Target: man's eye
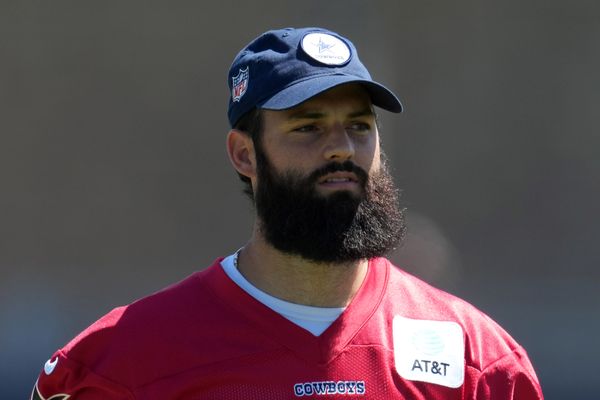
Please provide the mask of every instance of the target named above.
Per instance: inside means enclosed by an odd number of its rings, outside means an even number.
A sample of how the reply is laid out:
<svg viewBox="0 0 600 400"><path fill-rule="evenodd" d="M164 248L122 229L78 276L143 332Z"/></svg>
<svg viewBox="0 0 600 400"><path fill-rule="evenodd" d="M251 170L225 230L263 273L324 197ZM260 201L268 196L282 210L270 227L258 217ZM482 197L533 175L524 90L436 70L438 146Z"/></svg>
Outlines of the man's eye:
<svg viewBox="0 0 600 400"><path fill-rule="evenodd" d="M356 122L358 123L351 124L349 128L353 131L358 132L367 132L371 130L371 125L366 123Z"/></svg>
<svg viewBox="0 0 600 400"><path fill-rule="evenodd" d="M303 133L309 133L314 132L318 130L318 127L314 125L305 125L294 129L294 131L300 132Z"/></svg>

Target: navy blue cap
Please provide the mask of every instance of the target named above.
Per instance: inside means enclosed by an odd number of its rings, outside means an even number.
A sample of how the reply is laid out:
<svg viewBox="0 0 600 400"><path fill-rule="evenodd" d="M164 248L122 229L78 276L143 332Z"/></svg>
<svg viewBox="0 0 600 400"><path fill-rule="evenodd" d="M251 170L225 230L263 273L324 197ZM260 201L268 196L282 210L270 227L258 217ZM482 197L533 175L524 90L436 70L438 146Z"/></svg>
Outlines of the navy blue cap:
<svg viewBox="0 0 600 400"><path fill-rule="evenodd" d="M362 84L368 92L374 105L392 112L402 112L402 106L399 100L391 91L381 84L373 81L367 69L360 61L356 50L352 42L336 33L320 28L287 28L266 32L254 40L238 53L229 69L228 81L230 92L228 112L229 123L233 127L242 116L254 108L277 110L289 109L327 90L339 85L353 82Z"/></svg>

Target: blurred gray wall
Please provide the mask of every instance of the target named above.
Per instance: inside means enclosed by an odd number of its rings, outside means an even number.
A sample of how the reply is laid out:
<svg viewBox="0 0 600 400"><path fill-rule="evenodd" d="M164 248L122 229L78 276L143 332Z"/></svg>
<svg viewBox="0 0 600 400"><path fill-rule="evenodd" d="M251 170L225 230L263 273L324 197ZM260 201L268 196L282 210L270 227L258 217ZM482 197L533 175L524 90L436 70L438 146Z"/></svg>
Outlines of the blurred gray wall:
<svg viewBox="0 0 600 400"><path fill-rule="evenodd" d="M548 398L597 399L600 322L599 169L600 3L593 1L342 1L220 1L208 6L198 1L40 2L0 0L0 355L0 399L26 398L37 374L52 352L105 312L180 279L242 246L250 231L252 212L225 154L227 88L225 75L235 52L259 33L271 27L318 25L328 27L352 38L373 75L400 95L407 110L401 116L383 114L383 142L408 209L410 233L404 246L390 257L406 269L470 301L500 322L529 351Z"/></svg>

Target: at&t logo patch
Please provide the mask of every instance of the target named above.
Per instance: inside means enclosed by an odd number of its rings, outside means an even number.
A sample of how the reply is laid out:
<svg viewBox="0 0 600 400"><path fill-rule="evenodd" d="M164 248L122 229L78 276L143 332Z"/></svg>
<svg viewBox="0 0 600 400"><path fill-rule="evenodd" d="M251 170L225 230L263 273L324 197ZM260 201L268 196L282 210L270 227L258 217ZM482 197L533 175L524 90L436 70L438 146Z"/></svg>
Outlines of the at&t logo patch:
<svg viewBox="0 0 600 400"><path fill-rule="evenodd" d="M396 316L393 322L393 335L395 366L399 375L405 379L409 380L433 383L453 388L459 388L464 383L464 343L463 330L457 323L450 321L417 320Z"/></svg>

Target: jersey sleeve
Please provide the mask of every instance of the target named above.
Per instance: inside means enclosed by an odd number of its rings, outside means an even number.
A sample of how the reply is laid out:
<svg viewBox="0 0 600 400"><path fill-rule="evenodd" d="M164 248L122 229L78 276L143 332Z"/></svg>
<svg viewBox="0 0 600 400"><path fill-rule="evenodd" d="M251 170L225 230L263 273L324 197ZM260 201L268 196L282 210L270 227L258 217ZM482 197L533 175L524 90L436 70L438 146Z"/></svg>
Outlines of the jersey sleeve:
<svg viewBox="0 0 600 400"><path fill-rule="evenodd" d="M60 351L53 355L46 363L37 380L31 394L30 400L46 400L50 399L55 400L79 399L88 400L135 400L134 395L126 388L95 373L85 366L70 359Z"/></svg>
<svg viewBox="0 0 600 400"><path fill-rule="evenodd" d="M539 382L532 366L525 352L522 348L518 348L509 354L501 358L485 368L481 373L477 382L475 393L475 400L543 400L543 395Z"/></svg>

